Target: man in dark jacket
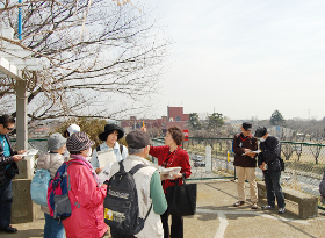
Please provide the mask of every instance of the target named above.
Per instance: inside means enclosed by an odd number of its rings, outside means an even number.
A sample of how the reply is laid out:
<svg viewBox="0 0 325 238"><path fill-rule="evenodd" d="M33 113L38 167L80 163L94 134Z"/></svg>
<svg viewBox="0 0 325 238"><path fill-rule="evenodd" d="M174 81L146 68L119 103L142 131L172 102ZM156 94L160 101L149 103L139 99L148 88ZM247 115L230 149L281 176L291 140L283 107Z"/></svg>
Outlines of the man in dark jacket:
<svg viewBox="0 0 325 238"><path fill-rule="evenodd" d="M281 152L279 140L275 137L267 134L267 128L260 128L256 130L255 136L260 137L260 147L261 153L259 154L258 163L259 166L265 175L265 181L267 192L267 199L268 205L261 208L264 209L275 209L275 196L277 201L279 209L279 214L283 214L285 210L284 207L284 197L282 191L280 180L281 180L281 172L283 169L283 162L281 158Z"/></svg>
<svg viewBox="0 0 325 238"><path fill-rule="evenodd" d="M258 147L258 139L251 136L252 124L245 121L241 129L242 133L234 136L233 141L233 150L235 154L233 165L236 166L236 170L238 177L238 183L237 187L238 195L238 201L232 205L235 207L243 206L246 200L245 191L245 178L250 181L250 190L252 206L251 209L258 209L258 191L257 184L255 180L256 154L252 151L257 151Z"/></svg>
<svg viewBox="0 0 325 238"><path fill-rule="evenodd" d="M0 232L14 233L18 230L13 228L9 225L10 221L10 217L13 198L12 180L17 172L18 174L18 169L15 163L19 161L23 158L16 154L21 154L25 151L15 151L11 148L7 134L14 129L15 120L12 116L2 115L0 118L0 139L1 143L0 148Z"/></svg>

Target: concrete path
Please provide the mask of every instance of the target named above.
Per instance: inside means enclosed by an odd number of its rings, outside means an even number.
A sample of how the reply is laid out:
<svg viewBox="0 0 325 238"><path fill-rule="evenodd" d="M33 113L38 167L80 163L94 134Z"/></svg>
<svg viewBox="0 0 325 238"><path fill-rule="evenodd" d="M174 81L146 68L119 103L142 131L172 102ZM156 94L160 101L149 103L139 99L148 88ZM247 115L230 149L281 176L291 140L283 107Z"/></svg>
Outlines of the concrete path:
<svg viewBox="0 0 325 238"><path fill-rule="evenodd" d="M250 209L249 192L249 186L248 182L246 192L248 200L247 205L239 208L232 207L232 204L237 201L236 182L225 180L216 180L214 181L194 181L198 184L197 205L197 212L195 216L184 217L184 238L221 238L250 237L270 237L274 238L279 237L284 238L325 237L325 211L319 210L319 217L306 220L299 219L297 215L298 209L297 204L287 201L287 210L285 215L279 215L277 210L270 211L254 210ZM0 237L17 238L36 238L43 237L44 218L40 218L33 223L16 224L13 226L20 230L16 234L11 235L0 233ZM265 205L267 201L263 201L261 205Z"/></svg>

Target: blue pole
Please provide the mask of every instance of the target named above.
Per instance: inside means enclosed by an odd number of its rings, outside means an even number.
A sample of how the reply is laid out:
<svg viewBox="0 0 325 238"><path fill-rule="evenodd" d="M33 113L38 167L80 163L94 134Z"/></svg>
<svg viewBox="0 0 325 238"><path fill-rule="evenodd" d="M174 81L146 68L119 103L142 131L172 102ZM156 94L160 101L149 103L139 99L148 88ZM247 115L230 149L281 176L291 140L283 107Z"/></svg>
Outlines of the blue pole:
<svg viewBox="0 0 325 238"><path fill-rule="evenodd" d="M19 25L18 30L19 40L23 39L22 38L22 7L20 7L19 10ZM19 3L22 3L22 0L19 0Z"/></svg>

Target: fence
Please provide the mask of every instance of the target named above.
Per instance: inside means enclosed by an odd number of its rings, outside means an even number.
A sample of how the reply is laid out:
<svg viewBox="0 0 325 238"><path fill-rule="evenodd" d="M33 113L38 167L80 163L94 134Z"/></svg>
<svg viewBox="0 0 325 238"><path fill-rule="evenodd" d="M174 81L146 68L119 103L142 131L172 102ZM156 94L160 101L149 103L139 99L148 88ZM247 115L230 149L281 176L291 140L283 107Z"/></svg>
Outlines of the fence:
<svg viewBox="0 0 325 238"><path fill-rule="evenodd" d="M323 173L325 165L325 145L321 144L306 143L300 142L281 142L281 154L286 168L282 174L282 185L289 187L299 191L315 195L319 195L318 186L323 177ZM183 149L188 151L191 163L193 165L196 157L199 156L205 157L205 147L209 145L211 148L211 173L206 173L206 170L198 167L192 166L194 175L193 178L217 177L228 178L236 178L235 169L232 165L233 160L232 143L232 138L209 138L189 137L187 142L183 142ZM256 176L258 180L263 180L263 172L258 168L256 168ZM163 139L159 138L158 140L162 144Z"/></svg>
<svg viewBox="0 0 325 238"><path fill-rule="evenodd" d="M39 154L48 150L48 139L41 138L39 139L29 139L28 142L28 148L31 149L31 148L39 150L38 154ZM10 139L11 144L15 150L16 140L14 139Z"/></svg>
<svg viewBox="0 0 325 238"><path fill-rule="evenodd" d="M318 186L323 176L323 172L325 165L325 145L321 144L306 143L300 142L282 142L281 152L285 165L285 169L282 175L282 185L295 189L295 190L315 195L319 195ZM236 176L234 167L232 164L233 160L232 145L232 138L211 138L189 137L187 142L183 142L183 149L187 150L190 158L190 163L192 167L192 174L190 179L207 179L230 178L235 178ZM39 149L40 153L47 150L47 139L29 139L29 148ZM205 152L205 148L209 145L211 148L211 163L207 163ZM154 145L160 145L164 144L164 138L157 138L152 140ZM263 175L260 169L256 167L256 179L263 180ZM197 163L199 158L202 157L201 163ZM12 141L12 145L15 146L15 141ZM206 168L208 164L210 168Z"/></svg>

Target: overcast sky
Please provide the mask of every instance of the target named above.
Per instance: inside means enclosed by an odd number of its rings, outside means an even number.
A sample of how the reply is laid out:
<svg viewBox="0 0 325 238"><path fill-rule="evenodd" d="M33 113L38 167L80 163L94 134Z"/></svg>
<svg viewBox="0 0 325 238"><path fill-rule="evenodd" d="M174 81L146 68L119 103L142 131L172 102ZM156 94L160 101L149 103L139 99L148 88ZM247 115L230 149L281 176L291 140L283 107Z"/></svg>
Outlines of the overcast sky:
<svg viewBox="0 0 325 238"><path fill-rule="evenodd" d="M308 120L310 111L310 117L315 117L319 120L325 116L324 94L325 74L325 0L228 0L138 0L148 8L153 9L152 14L160 18L159 25L164 26L163 31L173 42L168 53L169 55L166 71L161 81L163 87L155 113L158 117L166 114L166 106L184 106L184 113L210 113L217 112L235 119L249 119L253 116L258 116L258 119L268 119L276 108L280 111L286 120L297 116Z"/></svg>

